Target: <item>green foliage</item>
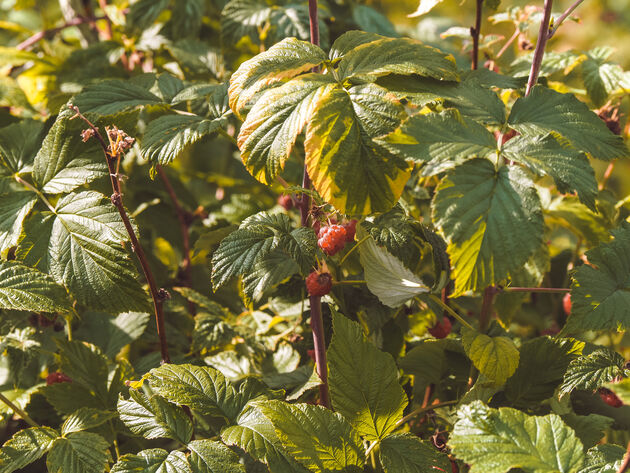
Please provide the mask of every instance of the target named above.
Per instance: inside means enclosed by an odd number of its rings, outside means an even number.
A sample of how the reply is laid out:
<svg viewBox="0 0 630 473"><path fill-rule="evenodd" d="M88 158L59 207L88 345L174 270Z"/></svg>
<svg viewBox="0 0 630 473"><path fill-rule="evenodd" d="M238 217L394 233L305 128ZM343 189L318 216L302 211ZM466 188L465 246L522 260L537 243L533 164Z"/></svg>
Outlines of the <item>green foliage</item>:
<svg viewBox="0 0 630 473"><path fill-rule="evenodd" d="M615 473L620 470L630 427L629 311L630 185L627 160L629 71L626 51L602 46L580 51L591 39L580 32L606 18L601 44L610 36L623 46L624 6L585 1L579 7L583 25L560 25L544 54L529 52L543 16L539 8L495 0L465 3L423 0L413 5L397 2L274 0L143 0L107 2L4 0L0 13L0 371L0 473L42 471L65 473L420 473L457 470L484 473ZM543 62L536 86L526 93L534 55ZM309 296L314 276L331 283L327 295ZM470 71L471 37L479 33L478 69ZM316 2L320 40L311 42L311 8ZM479 12L482 31L470 30Z"/></svg>

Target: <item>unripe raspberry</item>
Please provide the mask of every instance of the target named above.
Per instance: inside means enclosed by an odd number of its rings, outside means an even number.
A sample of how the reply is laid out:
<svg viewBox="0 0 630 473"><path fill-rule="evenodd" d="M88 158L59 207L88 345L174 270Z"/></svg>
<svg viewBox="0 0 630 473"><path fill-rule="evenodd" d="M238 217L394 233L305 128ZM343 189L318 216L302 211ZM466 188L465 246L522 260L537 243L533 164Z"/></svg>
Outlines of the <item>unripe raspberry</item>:
<svg viewBox="0 0 630 473"><path fill-rule="evenodd" d="M568 293L563 297L562 305L563 303L563 308L566 315L569 316L571 313L572 306L571 295L572 294Z"/></svg>
<svg viewBox="0 0 630 473"><path fill-rule="evenodd" d="M49 373L46 379L46 384L49 385L66 382L72 382L72 379L65 374L61 372L51 372L53 373Z"/></svg>
<svg viewBox="0 0 630 473"><path fill-rule="evenodd" d="M331 225L320 228L318 236L318 246L328 255L334 255L344 247L346 242L346 229L340 225Z"/></svg>
<svg viewBox="0 0 630 473"><path fill-rule="evenodd" d="M293 208L293 201L290 195L283 194L278 197L277 201L278 205L282 206L287 211Z"/></svg>
<svg viewBox="0 0 630 473"><path fill-rule="evenodd" d="M624 405L622 401L618 398L614 392L606 388L598 388L598 393L600 397L604 402L610 406L615 408L619 408Z"/></svg>
<svg viewBox="0 0 630 473"><path fill-rule="evenodd" d="M309 296L321 296L325 295L329 293L332 287L332 277L330 273L326 271L322 272L318 271L312 271L306 279L306 285Z"/></svg>
<svg viewBox="0 0 630 473"><path fill-rule="evenodd" d="M452 325L450 319L444 315L443 320L432 327L428 329L428 332L436 338L441 339L447 337L451 331Z"/></svg>
<svg viewBox="0 0 630 473"><path fill-rule="evenodd" d="M346 242L350 242L354 241L355 236L356 232L356 228L357 220L352 219L348 222L343 224L344 229L345 227L346 233Z"/></svg>

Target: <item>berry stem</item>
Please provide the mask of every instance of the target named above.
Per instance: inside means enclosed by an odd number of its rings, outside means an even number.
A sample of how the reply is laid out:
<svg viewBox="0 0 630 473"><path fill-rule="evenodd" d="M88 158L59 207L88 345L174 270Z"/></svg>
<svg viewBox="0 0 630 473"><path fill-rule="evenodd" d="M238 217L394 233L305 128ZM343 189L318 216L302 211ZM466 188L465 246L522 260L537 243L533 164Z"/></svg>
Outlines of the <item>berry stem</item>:
<svg viewBox="0 0 630 473"><path fill-rule="evenodd" d="M340 285L361 285L366 284L368 283L364 280L343 280L339 281L333 281L333 286Z"/></svg>
<svg viewBox="0 0 630 473"><path fill-rule="evenodd" d="M111 154L110 149L104 138L96 126L93 124L82 114L77 106L72 105L68 106L76 113L76 116L86 123L92 131L102 147L109 170L111 183L113 191L111 198L112 203L117 209L123 222L131 241L132 249L137 256L148 284L153 301L157 330L161 351L161 357L162 363L170 363L164 324L163 307L163 301L168 297L168 293L163 289L158 289L144 250L139 241L124 207L118 173L118 168L121 157L119 153Z"/></svg>
<svg viewBox="0 0 630 473"><path fill-rule="evenodd" d="M314 345L315 359L317 372L322 382L319 387L320 397L320 404L330 409L330 403L328 381L328 370L327 365L325 335L323 325L321 302L321 296L310 296L310 306L311 326ZM309 18L311 39L311 43L318 46L320 41L319 32L317 0L309 0ZM306 191L302 196L300 200L301 226L308 226L309 222L309 214L311 203L311 197ZM302 187L308 190L311 186L311 182L305 162Z"/></svg>
<svg viewBox="0 0 630 473"><path fill-rule="evenodd" d="M40 427L40 425L31 418L26 412L21 409L10 400L1 393L0 394L0 401L9 407L16 414L26 422L33 427Z"/></svg>
<svg viewBox="0 0 630 473"><path fill-rule="evenodd" d="M502 287L504 288L499 288L499 292L511 292L515 293L520 292L543 293L563 293L570 292L570 288L551 288L543 287L539 288L529 287Z"/></svg>
<svg viewBox="0 0 630 473"><path fill-rule="evenodd" d="M431 300L432 300L439 305L447 312L457 320L464 326L472 330L476 329L472 326L450 307L443 302L439 296L438 298L435 294L430 294L429 296Z"/></svg>
<svg viewBox="0 0 630 473"><path fill-rule="evenodd" d="M370 235L367 235L356 243L342 258L339 263L339 266L342 266L345 261L349 256L354 251L363 243L368 239L370 238Z"/></svg>

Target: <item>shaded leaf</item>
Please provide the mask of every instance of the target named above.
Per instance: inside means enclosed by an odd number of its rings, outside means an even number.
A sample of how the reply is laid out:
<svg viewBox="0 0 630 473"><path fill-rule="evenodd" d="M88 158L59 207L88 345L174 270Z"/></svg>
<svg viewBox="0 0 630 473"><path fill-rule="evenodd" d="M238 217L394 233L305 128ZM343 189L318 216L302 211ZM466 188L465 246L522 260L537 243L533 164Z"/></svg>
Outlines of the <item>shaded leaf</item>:
<svg viewBox="0 0 630 473"><path fill-rule="evenodd" d="M56 431L48 427L33 427L20 430L14 434L12 438L5 442L0 451L0 472L5 473L11 473L26 466L40 458L50 449L54 442L59 436Z"/></svg>
<svg viewBox="0 0 630 473"><path fill-rule="evenodd" d="M560 388L560 395L568 394L575 389L588 390L595 390L618 377L622 377L626 375L626 371L630 376L630 370L624 370L625 361L623 357L614 351L604 348L600 348L589 354L578 357L570 363L564 376L564 380Z"/></svg>
<svg viewBox="0 0 630 473"><path fill-rule="evenodd" d="M519 352L513 341L507 337L491 337L487 335L470 330L464 330L462 338L462 342L467 354L477 369L484 375L498 385L504 384L515 372L519 364Z"/></svg>
<svg viewBox="0 0 630 473"><path fill-rule="evenodd" d="M104 472L110 459L110 455L108 451L108 442L99 435L87 432L73 432L64 437L55 440L48 454L46 463L49 473L99 473Z"/></svg>
<svg viewBox="0 0 630 473"><path fill-rule="evenodd" d="M240 463L239 457L222 443L209 440L194 440L187 445L191 453L189 457L192 473L245 473L245 466Z"/></svg>
<svg viewBox="0 0 630 473"><path fill-rule="evenodd" d="M437 450L431 445L424 442L414 435L406 433L391 435L383 439L380 445L380 460L386 473L423 473L433 471L447 471L451 466L447 456Z"/></svg>
<svg viewBox="0 0 630 473"><path fill-rule="evenodd" d="M70 303L65 289L54 281L52 277L37 270L12 261L0 262L0 308L36 312L50 312L70 310Z"/></svg>

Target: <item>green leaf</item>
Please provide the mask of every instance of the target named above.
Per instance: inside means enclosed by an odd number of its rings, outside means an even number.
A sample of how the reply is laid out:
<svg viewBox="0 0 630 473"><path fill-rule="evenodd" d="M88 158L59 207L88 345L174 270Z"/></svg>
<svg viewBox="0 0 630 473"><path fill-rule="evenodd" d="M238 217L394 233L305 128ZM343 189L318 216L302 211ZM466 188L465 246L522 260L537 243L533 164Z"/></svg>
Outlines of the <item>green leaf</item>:
<svg viewBox="0 0 630 473"><path fill-rule="evenodd" d="M129 389L130 399L119 398L117 408L122 422L134 433L148 439L165 438L171 438L185 445L192 438L193 427L189 417L183 409L170 403L158 396L148 396L140 390Z"/></svg>
<svg viewBox="0 0 630 473"><path fill-rule="evenodd" d="M223 117L212 119L208 119L195 115L177 115L164 116L150 122L141 142L141 149L144 158L164 166L169 164L184 152L186 148L203 138L212 134L227 124L227 119Z"/></svg>
<svg viewBox="0 0 630 473"><path fill-rule="evenodd" d="M163 103L162 99L145 88L131 81L113 80L109 80L86 86L81 93L74 97L72 103L79 108L82 113L92 113L100 115L113 115L121 112L128 111L149 105L155 105Z"/></svg>
<svg viewBox="0 0 630 473"><path fill-rule="evenodd" d="M22 239L16 254L17 258L52 275L56 281L65 285L80 303L92 308L115 312L123 310L144 310L147 306L147 296L137 280L137 270L120 244L128 239L127 232L116 209L106 197L97 192L85 191L64 196L57 203L54 212L43 212L26 221Z"/></svg>
<svg viewBox="0 0 630 473"><path fill-rule="evenodd" d="M108 360L96 346L78 341L68 341L60 338L57 342L60 349L58 357L58 362L60 370L71 378L74 383L78 383L92 391L104 404L107 400L107 386L109 370L108 365ZM101 407L111 407L105 404Z"/></svg>
<svg viewBox="0 0 630 473"><path fill-rule="evenodd" d="M333 312L333 336L328 351L329 387L333 408L347 419L360 435L371 441L382 440L396 428L396 424L402 417L404 409L408 402L406 395L399 383L395 361L391 355L380 350L365 338L361 326L337 312Z"/></svg>
<svg viewBox="0 0 630 473"><path fill-rule="evenodd" d="M305 404L290 404L280 401L265 401L254 404L271 422L284 448L293 458L315 473L341 472L356 473L362 471L365 455L359 435L341 415L323 407Z"/></svg>
<svg viewBox="0 0 630 473"><path fill-rule="evenodd" d="M48 427L34 427L20 430L14 434L12 438L5 442L0 451L0 473L10 473L21 469L40 458L49 450L53 443L59 436L56 431Z"/></svg>
<svg viewBox="0 0 630 473"><path fill-rule="evenodd" d="M505 394L510 403L517 407L535 406L554 395L555 390L561 383L564 375L570 362L581 354L584 343L571 339L540 337L523 343L521 347L519 365L513 376L508 379L505 388Z"/></svg>
<svg viewBox="0 0 630 473"><path fill-rule="evenodd" d="M375 143L371 138L389 133L397 127L402 117L402 108L399 104L393 105L385 89L375 84L357 86L347 90L337 84L328 84L318 95L314 110L308 121L305 143L306 165L314 187L324 200L345 214L365 214L387 211L396 203L409 177L409 166L404 159L393 156Z"/></svg>
<svg viewBox="0 0 630 473"><path fill-rule="evenodd" d="M387 148L405 158L420 162L428 162L432 174L436 174L472 158L477 157L484 158L497 151L497 143L493 136L485 127L470 119L464 117L455 109L449 109L441 113L418 114L413 116L395 131L387 136L383 141ZM423 174L427 175L427 171L423 168Z"/></svg>
<svg viewBox="0 0 630 473"><path fill-rule="evenodd" d="M231 77L229 90L230 106L236 115L242 119L251 106L251 102L258 93L283 81L315 67L326 60L326 55L320 48L308 42L298 40L294 38L287 38L276 44L264 52L247 61L243 62Z"/></svg>
<svg viewBox="0 0 630 473"><path fill-rule="evenodd" d="M48 454L46 463L49 473L99 473L104 472L111 457L108 450L108 442L99 435L87 432L73 432L64 437L55 440Z"/></svg>
<svg viewBox="0 0 630 473"><path fill-rule="evenodd" d="M10 249L17 244L22 228L24 220L30 212L37 201L35 194L29 191L23 192L18 191L5 194L0 194L0 201L2 201L2 207L0 210L0 256L4 258Z"/></svg>
<svg viewBox="0 0 630 473"><path fill-rule="evenodd" d="M630 376L630 370L625 370L624 369L625 360L621 355L607 348L600 348L587 355L581 356L571 362L564 376L564 380L560 388L560 396L565 395L576 389L593 391L618 377L624 377L627 371Z"/></svg>
<svg viewBox="0 0 630 473"><path fill-rule="evenodd" d="M189 457L189 461L192 468L192 473L245 473L245 467L240 462L239 456L221 443L209 440L196 440L188 443L188 448L191 453Z"/></svg>
<svg viewBox="0 0 630 473"><path fill-rule="evenodd" d="M0 165L10 172L10 174L17 174L29 172L34 158L37 153L43 138L42 133L44 129L44 124L40 122L32 120L23 120L0 129Z"/></svg>
<svg viewBox="0 0 630 473"><path fill-rule="evenodd" d="M287 214L273 214L262 212L244 220L238 229L225 238L212 256L212 281L215 290L224 284L233 277L247 274L253 271L258 263L264 260L274 252L281 251L287 257L293 260L304 274L308 273L313 265L316 248L316 237L312 229L304 228L292 229L292 224Z"/></svg>
<svg viewBox="0 0 630 473"><path fill-rule="evenodd" d="M368 288L372 293L376 295L383 304L396 308L419 294L429 292L429 287L418 277L405 266L402 261L395 257L385 249L377 245L371 236L359 246L361 264L364 269L364 274ZM363 232L359 231L359 236L363 239Z"/></svg>
<svg viewBox="0 0 630 473"><path fill-rule="evenodd" d="M99 426L112 419L117 417L116 412L105 411L97 409L82 407L70 415L64 422L61 427L61 433L63 437L73 432L78 432L91 429Z"/></svg>
<svg viewBox="0 0 630 473"><path fill-rule="evenodd" d="M37 270L12 261L0 262L0 308L5 309L39 312L69 311L71 306L65 289L54 281L52 277Z"/></svg>
<svg viewBox="0 0 630 473"><path fill-rule="evenodd" d="M497 385L502 385L514 374L519 364L519 352L513 341L507 337L491 337L487 335L470 330L464 330L462 338L464 349L476 368L484 375L491 380Z"/></svg>
<svg viewBox="0 0 630 473"><path fill-rule="evenodd" d="M264 463L275 473L303 473L307 471L288 457L276 433L272 423L255 408L251 407L245 410L237 419L237 425L233 425L226 428L221 432L221 438L227 445L236 445L243 449L255 459Z"/></svg>
<svg viewBox="0 0 630 473"><path fill-rule="evenodd" d="M169 0L139 0L132 4L126 17L126 21L129 26L137 30L144 30L151 26L164 10L166 10L170 2Z"/></svg>
<svg viewBox="0 0 630 473"><path fill-rule="evenodd" d="M572 309L571 316L567 321L567 331L586 330L622 330L630 328L630 225L624 224L619 228L613 231L614 240L608 243L604 243L586 253L589 263L579 267L574 275L571 290Z"/></svg>
<svg viewBox="0 0 630 473"><path fill-rule="evenodd" d="M537 135L552 132L569 141L571 145L580 151L584 151L593 157L604 160L626 157L630 154L621 137L612 133L598 116L589 110L587 106L571 94L562 94L539 85L534 87L528 96L517 100L513 106L508 122L510 126L525 135Z"/></svg>
<svg viewBox="0 0 630 473"><path fill-rule="evenodd" d="M551 134L535 136L519 136L508 141L504 146L503 153L506 158L523 164L539 175L548 175L553 178L560 192L564 193L577 192L580 200L591 209L595 211L595 199L599 193L594 171L585 154L559 141Z"/></svg>
<svg viewBox="0 0 630 473"><path fill-rule="evenodd" d="M399 36L394 26L387 17L374 8L368 5L354 4L352 10L352 17L354 21L359 27L362 30L370 33L379 34L384 36L395 37Z"/></svg>
<svg viewBox="0 0 630 473"><path fill-rule="evenodd" d="M619 65L608 62L605 60L614 52L614 48L604 47L599 47L590 51L580 58L579 69L585 87L590 98L596 107L600 107L604 105L609 96L619 90L624 79L624 71Z"/></svg>
<svg viewBox="0 0 630 473"><path fill-rule="evenodd" d="M615 420L610 417L596 414L590 414L586 416L582 416L571 413L567 415L561 415L565 424L574 430L576 434L586 449L594 446L600 442Z"/></svg>
<svg viewBox="0 0 630 473"><path fill-rule="evenodd" d="M193 473L186 457L185 453L176 450L169 452L160 448L141 450L138 454L127 454L120 457L118 461L112 468L110 473Z"/></svg>
<svg viewBox="0 0 630 473"><path fill-rule="evenodd" d="M565 196L554 200L546 211L545 216L549 222L558 224L570 230L579 237L584 239L588 246L597 246L602 243L610 241L610 235L609 230L611 226L611 222L601 214L596 213L581 204L578 199L569 196Z"/></svg>
<svg viewBox="0 0 630 473"><path fill-rule="evenodd" d="M306 41L310 41L310 32L309 9L308 2L300 1L302 2L288 3L284 5L276 3L270 10L270 15L268 20L270 25L269 34L265 37L264 32L261 38L265 42L271 44L288 37L294 37ZM318 20L320 40L320 46L326 50L329 45L329 29L326 20L331 20L327 5L323 3L318 6Z"/></svg>
<svg viewBox="0 0 630 473"><path fill-rule="evenodd" d="M458 80L458 73L454 58L432 47L426 45L419 41L407 38L388 38L365 32L370 41L356 46L342 57L338 65L337 72L342 79L357 81L372 81L381 76L391 74L411 75L415 74L440 80Z"/></svg>
<svg viewBox="0 0 630 473"><path fill-rule="evenodd" d="M237 43L243 36L249 36L256 44L261 41L259 28L268 22L273 8L265 2L261 2L257 0L231 0L226 3L221 13L221 39L224 44L228 44Z"/></svg>
<svg viewBox="0 0 630 473"><path fill-rule="evenodd" d="M101 410L111 408L115 408L115 402L113 406L109 406L104 400L97 398L95 394L88 388L75 382L66 382L62 383L57 383L40 387L38 391L45 396L46 399L60 415L69 415L75 412L79 408L89 408Z"/></svg>
<svg viewBox="0 0 630 473"><path fill-rule="evenodd" d="M311 73L296 78L263 94L249 112L238 135L238 144L244 164L252 175L262 183L271 184L282 170L293 149L298 136L311 116L320 96L326 89L334 84L332 77Z"/></svg>
<svg viewBox="0 0 630 473"><path fill-rule="evenodd" d="M577 473L584 462L583 446L573 431L564 424L559 416L552 414L544 416L530 416L520 411L510 408L491 409L479 401L460 407L457 420L449 440L449 444L455 456L471 465L470 473L504 473L513 468L520 468L526 473Z"/></svg>
<svg viewBox="0 0 630 473"><path fill-rule="evenodd" d="M454 267L455 289L452 296L456 297L470 290L477 291L499 282L507 277L510 272L521 268L542 242L543 232L543 220L538 194L531 180L523 170L516 166L502 166L497 171L490 161L483 159L474 159L458 167L440 182L433 204L433 218L436 224L441 227L449 242L448 252Z"/></svg>
<svg viewBox="0 0 630 473"><path fill-rule="evenodd" d="M81 139L82 122L78 120L71 122L74 112L68 109L63 109L47 135L34 159L33 176L34 184L43 192L48 194L67 193L78 187L108 175L108 171L104 155L95 138L85 143Z"/></svg>
<svg viewBox="0 0 630 473"><path fill-rule="evenodd" d="M579 470L579 473L617 473L621 465L626 450L618 445L608 444L601 444L588 450L583 468Z"/></svg>
<svg viewBox="0 0 630 473"><path fill-rule="evenodd" d="M171 30L172 37L178 39L192 36L197 37L203 21L205 10L205 4L204 0L180 0L172 10L171 18L169 23Z"/></svg>
<svg viewBox="0 0 630 473"><path fill-rule="evenodd" d="M630 378L626 378L618 382L609 382L604 386L614 392L625 405L630 405Z"/></svg>
<svg viewBox="0 0 630 473"><path fill-rule="evenodd" d="M115 358L121 349L140 337L144 332L151 318L150 313L130 312L119 313L115 318L108 314L97 312L88 312L82 314L82 326L75 332L80 339L94 344L100 347L105 355L110 358Z"/></svg>
<svg viewBox="0 0 630 473"><path fill-rule="evenodd" d="M450 463L447 456L437 450L432 446L424 442L414 435L409 433L400 433L391 435L383 439L380 444L380 460L386 473L423 473L435 471L447 471L450 467Z"/></svg>
<svg viewBox="0 0 630 473"><path fill-rule="evenodd" d="M150 378L151 386L155 393L178 405L185 405L205 415L218 416L234 421L241 412L248 402L261 396L263 393L260 385L252 380L251 382L246 381L241 384L238 390L220 372L213 368L190 365L164 365L150 371Z"/></svg>

